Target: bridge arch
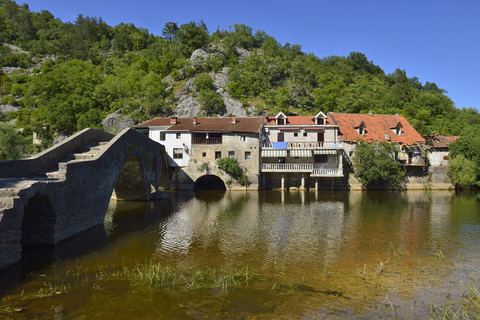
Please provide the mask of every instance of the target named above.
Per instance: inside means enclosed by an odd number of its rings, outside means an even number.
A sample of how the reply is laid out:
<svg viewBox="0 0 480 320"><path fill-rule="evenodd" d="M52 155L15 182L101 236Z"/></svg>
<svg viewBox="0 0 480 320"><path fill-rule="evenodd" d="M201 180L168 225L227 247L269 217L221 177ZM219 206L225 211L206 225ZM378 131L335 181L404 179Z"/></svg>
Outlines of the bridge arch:
<svg viewBox="0 0 480 320"><path fill-rule="evenodd" d="M148 198L146 185L146 181L143 169L139 159L136 155L131 155L125 162L122 169L121 169L114 187L113 189L112 198L119 200L144 200Z"/></svg>
<svg viewBox="0 0 480 320"><path fill-rule="evenodd" d="M225 191L226 187L224 181L219 177L215 175L209 174L201 177L196 180L194 184L194 190L221 190Z"/></svg>
<svg viewBox="0 0 480 320"><path fill-rule="evenodd" d="M55 229L57 216L49 197L43 193L35 193L28 201L24 208L24 214L22 222L22 235L21 242L23 245L30 244L55 244Z"/></svg>

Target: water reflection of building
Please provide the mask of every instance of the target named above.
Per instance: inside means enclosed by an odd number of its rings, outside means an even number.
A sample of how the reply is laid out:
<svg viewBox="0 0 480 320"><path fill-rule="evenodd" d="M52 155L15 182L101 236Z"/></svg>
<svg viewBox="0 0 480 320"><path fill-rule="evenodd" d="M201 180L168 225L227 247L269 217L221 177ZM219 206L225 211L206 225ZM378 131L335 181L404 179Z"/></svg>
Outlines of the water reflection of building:
<svg viewBox="0 0 480 320"><path fill-rule="evenodd" d="M327 200L314 201L314 193L290 192L285 203L265 202L257 196L267 193L258 193L228 192L221 200L214 202L193 198L179 206L176 212L160 226L159 233L163 235L158 242L156 251L159 257L165 257L199 263L237 263L263 266L277 259L299 267L312 266L323 268L327 265L333 265L337 257L343 235L346 208L344 202ZM280 192L268 192L275 199L282 196Z"/></svg>

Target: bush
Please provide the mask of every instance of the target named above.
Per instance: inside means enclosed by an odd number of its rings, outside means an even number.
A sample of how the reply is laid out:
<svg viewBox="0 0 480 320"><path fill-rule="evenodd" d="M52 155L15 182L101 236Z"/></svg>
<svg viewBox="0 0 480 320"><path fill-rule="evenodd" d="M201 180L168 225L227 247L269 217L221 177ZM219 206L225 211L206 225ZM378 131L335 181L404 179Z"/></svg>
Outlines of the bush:
<svg viewBox="0 0 480 320"><path fill-rule="evenodd" d="M244 172L237 160L236 158L231 158L227 157L229 158L221 158L217 160L217 164L219 168L220 169L235 178L240 185L245 186L249 186L250 182Z"/></svg>
<svg viewBox="0 0 480 320"><path fill-rule="evenodd" d="M27 150L27 144L24 138L16 132L16 130L10 125L4 122L0 122L0 160L7 160L18 159L23 157Z"/></svg>
<svg viewBox="0 0 480 320"><path fill-rule="evenodd" d="M356 147L353 159L353 168L355 176L362 184L366 189L378 188L395 189L399 189L403 187L405 173L400 163L396 162L391 154L399 150L395 145L388 143L384 143L372 142L374 143L359 142Z"/></svg>
<svg viewBox="0 0 480 320"><path fill-rule="evenodd" d="M473 187L478 184L476 178L476 166L475 162L466 158L462 155L459 155L454 158L450 159L449 162L448 173L452 180L455 185L463 189L468 189Z"/></svg>
<svg viewBox="0 0 480 320"><path fill-rule="evenodd" d="M239 164L236 158L232 158L228 157L226 158L221 158L217 160L217 164L220 169L225 172L235 177L241 175L243 172L243 170Z"/></svg>

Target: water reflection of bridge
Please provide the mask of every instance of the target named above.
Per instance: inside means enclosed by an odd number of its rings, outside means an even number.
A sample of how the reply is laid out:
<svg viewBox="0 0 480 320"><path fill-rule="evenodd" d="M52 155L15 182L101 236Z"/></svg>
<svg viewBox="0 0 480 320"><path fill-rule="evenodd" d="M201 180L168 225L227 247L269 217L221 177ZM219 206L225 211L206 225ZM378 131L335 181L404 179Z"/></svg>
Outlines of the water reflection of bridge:
<svg viewBox="0 0 480 320"><path fill-rule="evenodd" d="M152 197L152 186L156 191L161 179L166 170L166 155L164 147L133 130L127 129L116 136L94 129L85 129L57 145L31 158L18 160L0 162L0 270L21 260L22 245L41 244L57 244L103 223L106 211L111 197L121 200L146 200Z"/></svg>

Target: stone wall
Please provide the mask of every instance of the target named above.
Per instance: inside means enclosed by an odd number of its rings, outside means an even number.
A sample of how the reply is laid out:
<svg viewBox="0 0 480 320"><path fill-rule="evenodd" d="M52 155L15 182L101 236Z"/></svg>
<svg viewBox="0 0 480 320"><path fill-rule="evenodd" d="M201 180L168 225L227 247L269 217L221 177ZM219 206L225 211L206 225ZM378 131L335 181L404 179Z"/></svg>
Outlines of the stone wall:
<svg viewBox="0 0 480 320"><path fill-rule="evenodd" d="M112 193L117 188L117 195L127 194L129 200L132 194L140 195L145 200L150 197L152 188L157 189L166 159L165 147L131 129L126 129L112 139L93 158L86 160L78 159L66 163L63 174L55 178L0 178L0 216L0 270L20 260L22 249L22 243L43 243L56 244L82 233L103 223ZM124 168L128 171L125 179L119 179ZM136 182L135 190L129 190L132 186L132 176ZM41 206L38 211L34 206ZM44 214L40 218L37 214ZM82 133L88 135L88 131Z"/></svg>
<svg viewBox="0 0 480 320"><path fill-rule="evenodd" d="M59 161L65 158L67 154L78 152L78 149L93 142L98 142L109 141L114 137L113 135L99 130L88 128L78 132L60 143L38 154L26 159L4 161L0 161L0 177L28 177L49 170L55 169Z"/></svg>

